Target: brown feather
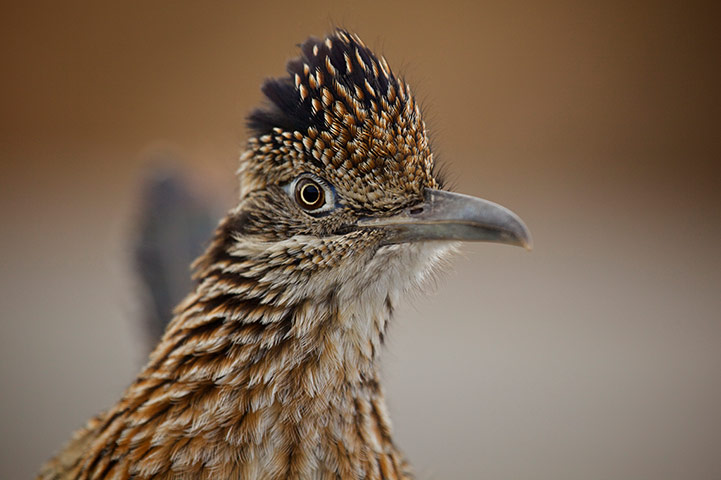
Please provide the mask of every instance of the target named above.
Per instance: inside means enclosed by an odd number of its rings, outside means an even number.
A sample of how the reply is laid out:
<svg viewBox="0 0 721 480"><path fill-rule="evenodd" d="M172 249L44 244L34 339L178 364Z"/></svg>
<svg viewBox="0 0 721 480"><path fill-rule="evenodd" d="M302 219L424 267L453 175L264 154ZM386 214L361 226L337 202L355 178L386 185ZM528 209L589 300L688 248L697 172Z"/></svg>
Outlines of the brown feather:
<svg viewBox="0 0 721 480"><path fill-rule="evenodd" d="M408 87L354 35L339 30L324 40L309 40L302 48L303 56L289 65L289 77L265 85L272 106L255 113L250 121L256 132L240 161L241 197L238 206L221 222L207 251L194 265L198 287L182 302L148 363L117 404L77 433L65 449L42 469L39 479L157 478L230 479L333 478L410 479L410 470L392 439L392 430L379 378L378 357L393 307L405 290L422 279L447 247L428 244L382 246L383 232L347 229L357 219L368 214L388 214L420 200L424 188L438 188L424 125ZM342 206L315 218L303 212L283 188L302 173L314 175L329 183Z"/></svg>

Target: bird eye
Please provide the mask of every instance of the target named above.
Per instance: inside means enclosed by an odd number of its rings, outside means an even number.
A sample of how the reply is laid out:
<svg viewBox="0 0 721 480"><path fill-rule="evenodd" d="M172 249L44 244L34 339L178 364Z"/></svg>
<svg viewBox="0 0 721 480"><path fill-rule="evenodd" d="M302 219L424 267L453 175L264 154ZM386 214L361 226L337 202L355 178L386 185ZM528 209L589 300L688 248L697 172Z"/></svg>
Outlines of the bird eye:
<svg viewBox="0 0 721 480"><path fill-rule="evenodd" d="M295 197L298 204L305 210L316 210L325 204L325 196L323 188L311 179L305 178L298 182L297 183L295 189Z"/></svg>

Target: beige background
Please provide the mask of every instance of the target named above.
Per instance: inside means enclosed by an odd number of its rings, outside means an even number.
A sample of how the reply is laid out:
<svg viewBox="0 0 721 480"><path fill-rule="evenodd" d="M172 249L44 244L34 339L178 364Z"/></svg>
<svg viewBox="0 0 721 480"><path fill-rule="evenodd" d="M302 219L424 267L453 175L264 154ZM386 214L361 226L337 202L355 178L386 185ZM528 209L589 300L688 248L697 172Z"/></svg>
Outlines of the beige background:
<svg viewBox="0 0 721 480"><path fill-rule="evenodd" d="M386 55L394 70L403 72L425 106L436 150L459 190L498 201L520 213L535 234L534 252L494 245L468 245L429 294L412 298L398 314L383 367L398 440L423 478L562 479L721 479L721 155L718 20L710 5L676 2L458 2L166 2L34 2L2 7L0 33L0 159L0 479L27 478L87 417L114 402L142 364L146 353L129 256L139 188L149 150L164 148L178 152L203 189L221 192L227 208L232 205L236 160L245 138L244 115L260 101L259 85L264 77L283 74L285 62L308 35L322 35L335 23L351 28Z"/></svg>

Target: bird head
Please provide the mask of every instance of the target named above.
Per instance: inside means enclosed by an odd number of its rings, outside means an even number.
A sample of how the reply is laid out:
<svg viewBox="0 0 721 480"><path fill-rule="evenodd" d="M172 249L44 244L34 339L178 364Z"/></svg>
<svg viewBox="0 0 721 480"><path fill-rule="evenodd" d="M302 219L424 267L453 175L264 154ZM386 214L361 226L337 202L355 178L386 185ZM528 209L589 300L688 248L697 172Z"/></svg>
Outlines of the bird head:
<svg viewBox="0 0 721 480"><path fill-rule="evenodd" d="M267 80L262 87L267 103L248 117L252 134L238 170L241 184L240 202L230 226L235 240L235 256L257 259L256 268L283 267L271 276L280 281L300 274L306 279L325 271L324 284L337 285L351 278L364 279L357 285L361 290L384 276L390 283L410 281L425 272L429 264L456 241L490 241L529 247L531 240L527 228L514 213L492 202L444 190L434 168L434 162L421 112L407 84L393 73L384 58L375 55L356 35L339 29L324 39L308 39L301 47L301 57L288 62L286 77ZM383 275L386 271L403 272L401 276Z"/></svg>

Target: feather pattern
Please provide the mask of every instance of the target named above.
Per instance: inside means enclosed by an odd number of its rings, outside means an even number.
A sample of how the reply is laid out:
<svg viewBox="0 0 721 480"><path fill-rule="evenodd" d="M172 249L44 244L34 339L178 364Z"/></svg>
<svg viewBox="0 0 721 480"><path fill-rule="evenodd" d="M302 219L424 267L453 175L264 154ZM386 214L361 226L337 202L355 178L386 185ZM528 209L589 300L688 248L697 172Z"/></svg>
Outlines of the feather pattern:
<svg viewBox="0 0 721 480"><path fill-rule="evenodd" d="M301 57L288 64L289 77L266 82L263 89L271 105L252 114L249 121L254 134L240 160L240 203L221 221L207 250L195 263L196 289L181 303L144 369L116 405L87 424L60 454L45 465L39 479L147 479L151 478L306 479L411 479L411 470L395 444L378 371L378 359L394 308L405 291L423 280L451 247L449 243L384 244L383 231L351 228L357 219L371 214L388 215L421 199L425 188L439 188L421 114L406 85L394 76L384 59L376 57L355 35L338 30L323 40L312 39L303 44ZM331 185L338 204L328 215L314 216L304 213L283 187L299 175L314 175Z"/></svg>

